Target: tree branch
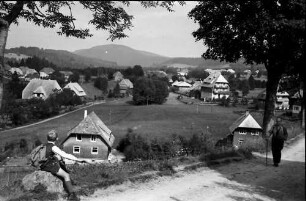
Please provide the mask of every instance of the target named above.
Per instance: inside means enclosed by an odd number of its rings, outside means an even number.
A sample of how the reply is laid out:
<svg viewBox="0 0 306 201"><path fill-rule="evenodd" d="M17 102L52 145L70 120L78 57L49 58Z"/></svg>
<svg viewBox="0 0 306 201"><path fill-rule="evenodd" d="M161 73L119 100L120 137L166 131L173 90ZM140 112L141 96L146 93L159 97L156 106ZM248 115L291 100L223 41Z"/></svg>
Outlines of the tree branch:
<svg viewBox="0 0 306 201"><path fill-rule="evenodd" d="M17 19L23 9L24 3L24 1L17 1L13 7L12 9L7 16L4 17L5 20L10 24L15 20Z"/></svg>

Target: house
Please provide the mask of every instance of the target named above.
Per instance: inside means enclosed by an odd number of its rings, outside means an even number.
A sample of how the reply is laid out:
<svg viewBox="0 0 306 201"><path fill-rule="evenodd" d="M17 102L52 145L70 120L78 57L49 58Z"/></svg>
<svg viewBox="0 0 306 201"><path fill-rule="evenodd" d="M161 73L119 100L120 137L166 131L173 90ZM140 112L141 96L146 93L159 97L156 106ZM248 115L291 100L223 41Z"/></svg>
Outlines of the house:
<svg viewBox="0 0 306 201"><path fill-rule="evenodd" d="M43 72L47 74L47 75L51 75L55 70L53 68L49 67L45 67L39 71L42 72Z"/></svg>
<svg viewBox="0 0 306 201"><path fill-rule="evenodd" d="M285 92L277 92L276 97L276 101L275 105L276 103L275 108L277 109L284 110L288 110L289 108L289 95L288 93L284 91Z"/></svg>
<svg viewBox="0 0 306 201"><path fill-rule="evenodd" d="M257 139L262 136L263 129L262 128L252 116L249 112L250 111L246 111L245 114L244 114L240 117L229 127L230 133L233 137L233 141L232 143L234 147L238 147L243 143L249 140L256 139Z"/></svg>
<svg viewBox="0 0 306 201"><path fill-rule="evenodd" d="M45 79L49 77L49 75L44 72L40 72L39 74L41 79Z"/></svg>
<svg viewBox="0 0 306 201"><path fill-rule="evenodd" d="M288 110L289 108L289 94L286 92L277 92L276 94L275 109L284 110ZM257 101L258 107L263 109L265 104L266 94L266 89L263 90L263 91L259 93L257 97Z"/></svg>
<svg viewBox="0 0 306 201"><path fill-rule="evenodd" d="M204 80L201 87L201 99L207 100L222 99L223 97L228 98L230 94L230 88L227 80L222 76L220 72L214 72L216 73L212 73L205 79Z"/></svg>
<svg viewBox="0 0 306 201"><path fill-rule="evenodd" d="M85 97L86 95L86 94L83 88L76 82L71 83L71 82L67 84L64 88L68 88L72 90L72 92L73 90L75 94L80 97Z"/></svg>
<svg viewBox="0 0 306 201"><path fill-rule="evenodd" d="M123 76L121 72L120 71L116 71L113 75L115 81L121 81L123 78Z"/></svg>
<svg viewBox="0 0 306 201"><path fill-rule="evenodd" d="M61 143L65 152L72 154L81 159L92 159L96 161L100 161L107 160L112 148L115 138L111 131L93 111L88 116L86 109L84 112L84 119L77 125L69 131L68 130L67 136L63 142Z"/></svg>
<svg viewBox="0 0 306 201"><path fill-rule="evenodd" d="M11 67L13 68L9 69L9 73L10 71L12 75L13 74L16 72L18 75L18 76L22 76L23 74L22 70L16 67Z"/></svg>
<svg viewBox="0 0 306 201"><path fill-rule="evenodd" d="M182 81L175 81L172 85L176 90L180 92L185 93L189 92L192 85L186 82Z"/></svg>
<svg viewBox="0 0 306 201"><path fill-rule="evenodd" d="M38 98L47 99L54 91L55 90L61 90L61 88L56 80L46 80L36 79L32 79L27 85L22 92L22 99L29 99L37 97Z"/></svg>
<svg viewBox="0 0 306 201"><path fill-rule="evenodd" d="M27 71L27 70L31 69L29 67L25 66L20 66L19 68L22 72L23 75L26 75Z"/></svg>
<svg viewBox="0 0 306 201"><path fill-rule="evenodd" d="M67 82L70 76L73 75L73 72L69 71L59 71L63 76L64 74L65 82Z"/></svg>
<svg viewBox="0 0 306 201"><path fill-rule="evenodd" d="M128 97L130 93L131 95L133 88L133 83L128 79L123 79L119 82L120 94L123 96L127 95Z"/></svg>
<svg viewBox="0 0 306 201"><path fill-rule="evenodd" d="M291 106L292 116L299 116L301 114L302 110L302 103L303 95L303 91L301 88L300 91L296 92L290 99L290 104L292 107Z"/></svg>

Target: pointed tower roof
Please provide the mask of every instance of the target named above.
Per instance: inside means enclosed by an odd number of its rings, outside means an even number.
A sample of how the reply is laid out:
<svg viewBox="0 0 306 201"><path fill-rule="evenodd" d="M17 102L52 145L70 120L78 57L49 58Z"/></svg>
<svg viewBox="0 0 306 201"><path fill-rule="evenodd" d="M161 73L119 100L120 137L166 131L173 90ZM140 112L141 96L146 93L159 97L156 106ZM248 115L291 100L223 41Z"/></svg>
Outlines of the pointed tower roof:
<svg viewBox="0 0 306 201"><path fill-rule="evenodd" d="M248 111L247 112L236 120L229 128L229 129L231 133L237 128L249 128L262 129L262 128L252 116Z"/></svg>
<svg viewBox="0 0 306 201"><path fill-rule="evenodd" d="M67 137L63 142L63 143L68 139L71 134L77 134L94 135L98 135L102 137L102 138L109 147L112 147L115 138L111 133L111 131L102 121L94 112L92 112L84 118L78 125L73 128L67 133Z"/></svg>

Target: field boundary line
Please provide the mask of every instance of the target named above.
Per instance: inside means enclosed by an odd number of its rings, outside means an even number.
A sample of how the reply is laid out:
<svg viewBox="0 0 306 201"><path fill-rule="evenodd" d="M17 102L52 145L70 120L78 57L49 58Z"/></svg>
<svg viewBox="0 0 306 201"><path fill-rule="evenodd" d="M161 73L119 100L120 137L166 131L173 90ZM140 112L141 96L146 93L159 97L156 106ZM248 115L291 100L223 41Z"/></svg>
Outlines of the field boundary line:
<svg viewBox="0 0 306 201"><path fill-rule="evenodd" d="M106 103L104 100L103 102L99 102L91 104L92 105L87 105L85 106L72 111L52 117L51 117L47 119L45 119L41 121L26 125L18 127L16 127L14 128L1 131L0 134L5 132L8 131L18 130L24 128L31 126L37 125L43 123L44 123L57 118L62 117L69 114L73 113L82 109L84 109L92 106L97 105L104 103Z"/></svg>

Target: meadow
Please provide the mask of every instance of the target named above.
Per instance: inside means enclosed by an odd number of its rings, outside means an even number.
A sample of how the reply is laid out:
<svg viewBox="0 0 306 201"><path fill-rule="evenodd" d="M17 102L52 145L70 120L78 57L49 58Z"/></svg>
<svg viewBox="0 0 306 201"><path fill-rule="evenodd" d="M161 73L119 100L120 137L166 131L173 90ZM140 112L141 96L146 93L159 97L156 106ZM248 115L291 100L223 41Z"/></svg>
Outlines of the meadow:
<svg viewBox="0 0 306 201"><path fill-rule="evenodd" d="M99 117L111 130L116 139L115 146L126 133L129 128L133 129L135 133L140 134L149 139L157 138L158 139L168 138L173 134L181 135L188 137L195 133L208 132L217 138L225 137L229 132L229 127L242 113L239 114L237 111L245 112L245 108L237 107L229 107L202 105L201 106L181 104L174 104L152 105L137 106L130 104L128 99L111 101L102 104L90 106L86 109L88 113L94 111ZM30 126L20 129L9 130L0 132L0 147L4 146L6 142L10 142L22 139L32 142L37 138L42 142L46 142L46 133L52 129L56 129L59 134L60 141L64 140L68 131L77 125L84 117L84 109L66 115L40 124ZM261 113L251 113L260 123L262 118Z"/></svg>

